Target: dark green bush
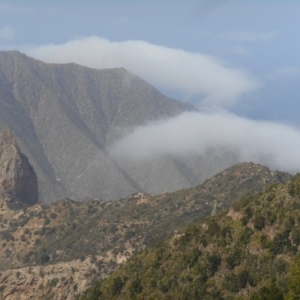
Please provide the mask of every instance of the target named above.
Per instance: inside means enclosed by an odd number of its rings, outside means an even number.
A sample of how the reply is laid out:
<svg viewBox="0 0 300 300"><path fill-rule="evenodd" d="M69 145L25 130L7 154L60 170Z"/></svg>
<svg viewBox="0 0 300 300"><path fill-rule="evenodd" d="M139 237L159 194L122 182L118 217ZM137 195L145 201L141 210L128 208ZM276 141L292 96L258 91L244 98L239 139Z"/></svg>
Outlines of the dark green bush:
<svg viewBox="0 0 300 300"><path fill-rule="evenodd" d="M265 226L265 217L259 214L258 214L254 217L253 222L254 226L256 230L260 230L261 231Z"/></svg>
<svg viewBox="0 0 300 300"><path fill-rule="evenodd" d="M2 231L1 234L2 239L8 241L15 241L15 239L13 235L8 231Z"/></svg>

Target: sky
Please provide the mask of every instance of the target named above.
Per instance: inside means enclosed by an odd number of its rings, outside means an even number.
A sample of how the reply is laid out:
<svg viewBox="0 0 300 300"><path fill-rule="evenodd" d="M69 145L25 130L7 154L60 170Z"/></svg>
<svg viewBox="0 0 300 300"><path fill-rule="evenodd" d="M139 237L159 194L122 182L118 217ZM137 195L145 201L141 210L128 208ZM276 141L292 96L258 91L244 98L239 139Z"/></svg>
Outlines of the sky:
<svg viewBox="0 0 300 300"><path fill-rule="evenodd" d="M43 61L59 63L75 62L93 68L102 68L123 67L144 79L167 96L191 103L199 109L198 118L202 120L209 115L210 123L203 122L193 126L196 135L200 137L199 145L204 134L198 127L212 128L215 143L219 144L216 126L221 134L227 135L230 143L243 142L251 126L256 128L251 135L257 149L272 137L277 140L272 145L285 151L290 150L290 160L295 158L300 171L300 159L292 148L297 145L300 127L300 103L299 98L300 84L300 1L259 0L151 0L105 0L25 1L0 1L0 50L18 50ZM184 122L179 117L174 128L185 128L190 131L189 119L194 119L185 115ZM236 119L243 120L245 134L233 132ZM234 138L230 138L223 128L231 128ZM259 134L263 124L268 127L264 134ZM272 153L275 162L281 156L277 153ZM224 126L215 125L218 119ZM266 146L266 152L272 151ZM278 146L287 142L282 148ZM275 167L283 165L275 163Z"/></svg>

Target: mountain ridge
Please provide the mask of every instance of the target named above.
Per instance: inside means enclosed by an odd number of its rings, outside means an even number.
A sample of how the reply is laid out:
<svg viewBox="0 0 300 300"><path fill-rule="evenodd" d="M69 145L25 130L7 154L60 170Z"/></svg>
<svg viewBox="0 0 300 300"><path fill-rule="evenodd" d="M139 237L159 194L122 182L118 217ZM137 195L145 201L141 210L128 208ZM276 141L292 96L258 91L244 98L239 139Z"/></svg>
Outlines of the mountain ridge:
<svg viewBox="0 0 300 300"><path fill-rule="evenodd" d="M225 211L220 214L206 218L196 224L192 224L180 234L175 235L155 247L146 249L131 258L122 266L111 275L84 293L79 299L83 300L96 299L217 299L281 300L286 299L297 299L299 295L298 283L299 275L300 221L299 217L300 201L300 173L284 184L274 184L270 186L263 192L243 198L233 204L230 209ZM292 278L289 271L292 266Z"/></svg>
<svg viewBox="0 0 300 300"><path fill-rule="evenodd" d="M187 110L195 110L190 104L179 102L166 97L138 77L128 72L124 68L97 70L74 64L48 64L32 58L18 52L6 52L0 51L0 130L9 127L16 136L22 150L30 159L38 175L41 201L52 202L58 198L77 195L81 199L100 196L105 199L116 199L144 189L137 179L144 173L139 166L133 174L129 174L124 166L112 159L105 150L107 146L137 126L144 124L150 121L171 117ZM167 164L173 166L172 158ZM109 174L109 178L102 173Z"/></svg>
<svg viewBox="0 0 300 300"><path fill-rule="evenodd" d="M207 216L214 215L226 209L240 197L264 190L270 184L286 182L291 176L285 173L270 170L266 167L251 163L242 163L225 170L196 187L155 196L139 193L111 202L105 202L99 199L95 199L85 202L78 202L68 199L61 199L50 205L40 203L24 208L8 208L0 205L0 270L0 289L8 299L13 299L26 291L27 298L37 291L37 287L42 286L38 291L38 297L42 298L49 294L58 299L66 299L66 295L70 295L71 299L82 292L92 284L93 280L105 277L134 254L147 247L152 247L164 241L175 233L180 235L184 228L192 222L198 222Z"/></svg>

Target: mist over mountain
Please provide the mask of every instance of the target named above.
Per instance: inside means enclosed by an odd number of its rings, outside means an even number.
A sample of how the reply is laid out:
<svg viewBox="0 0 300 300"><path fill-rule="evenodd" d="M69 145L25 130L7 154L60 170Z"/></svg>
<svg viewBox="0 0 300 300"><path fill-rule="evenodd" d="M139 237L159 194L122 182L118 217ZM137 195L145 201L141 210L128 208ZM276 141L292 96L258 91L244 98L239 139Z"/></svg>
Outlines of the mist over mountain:
<svg viewBox="0 0 300 300"><path fill-rule="evenodd" d="M38 174L40 201L51 202L67 196L80 200L99 197L105 200L115 200L136 192L158 194L194 186L220 171L238 162L251 161L293 173L300 165L297 150L300 133L294 128L274 123L248 120L224 112L210 113L197 112L190 104L176 101L165 96L141 79L122 68L97 70L73 64L52 64L39 61L18 52L0 52L0 130L10 128L16 137L22 150L29 159Z"/></svg>
<svg viewBox="0 0 300 300"><path fill-rule="evenodd" d="M300 133L299 129L289 125L263 120L253 120L241 117L226 111L214 110L216 111L199 111L185 112L167 120L156 122L152 122L145 126L141 126L137 128L130 134L119 140L110 147L110 151L114 157L126 157L127 161L147 161L156 159L165 155L171 155L176 158L184 160L188 157L207 157L208 153L217 153L227 161L230 157L239 162L250 161L266 165L273 169L283 170L291 173L295 173L300 170L300 156L298 150L300 146ZM135 147L136 143L141 146Z"/></svg>
<svg viewBox="0 0 300 300"><path fill-rule="evenodd" d="M300 161L298 153L300 134L298 130L289 126L276 123L248 120L223 111L210 113L198 112L190 104L176 101L165 96L141 79L122 68L97 70L74 64L52 64L39 61L18 52L0 52L0 130L10 128L16 137L22 150L29 159L38 174L40 201L53 202L59 198L68 197L82 200L97 197L106 200L115 200L136 192L159 194L197 185L218 172L238 162L251 161L293 173L300 168Z"/></svg>
<svg viewBox="0 0 300 300"><path fill-rule="evenodd" d="M155 164L148 164L148 169L144 169L145 165L133 167L136 171L130 172L112 160L105 150L107 146L137 126L152 120L165 119L177 115L181 112L194 109L191 105L172 100L164 96L141 79L122 69L95 70L74 64L47 64L16 52L0 52L0 129L10 128L18 139L21 149L28 157L38 175L40 200L50 202L60 197L76 195L76 199L83 199L95 196L105 199L116 199L137 191L157 192L162 189L156 187L156 181L165 180L164 191L192 185L187 175L181 170L170 156ZM161 178L155 179L156 175L163 170ZM148 186L143 183L148 180L154 182Z"/></svg>

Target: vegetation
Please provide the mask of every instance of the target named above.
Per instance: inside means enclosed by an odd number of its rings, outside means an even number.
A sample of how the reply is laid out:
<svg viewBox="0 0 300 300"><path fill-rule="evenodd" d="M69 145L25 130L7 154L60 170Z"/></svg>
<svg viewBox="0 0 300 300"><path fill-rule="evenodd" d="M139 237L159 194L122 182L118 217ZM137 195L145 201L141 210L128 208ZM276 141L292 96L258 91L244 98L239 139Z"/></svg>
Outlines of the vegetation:
<svg viewBox="0 0 300 300"><path fill-rule="evenodd" d="M287 300L296 300L300 298L300 287L299 283L300 279L300 259L299 254L298 256L294 263L291 267L288 279L288 285L289 291L285 298Z"/></svg>
<svg viewBox="0 0 300 300"><path fill-rule="evenodd" d="M300 222L300 195L297 190L300 185L300 176L296 175L288 184L270 186L266 191L247 198L243 198L230 209L217 216L212 216L197 224L190 225L184 232L176 235L157 246L150 249L146 249L139 254L134 256L110 276L85 292L80 298L81 300L92 299L253 299L299 299L300 295L299 281L300 277L300 260L297 256L299 246Z"/></svg>
<svg viewBox="0 0 300 300"><path fill-rule="evenodd" d="M249 163L237 165L218 174L195 188L154 196L138 193L115 202L106 202L96 199L85 202L78 202L68 199L62 199L51 205L39 204L29 207L11 210L4 202L0 203L0 244L1 270L23 268L19 275L20 279L25 267L32 267L34 274L40 270L39 275L47 284L47 290L55 292L61 285L55 280L44 270L59 262L67 262L70 270L69 280L73 280L79 264L88 268L83 274L88 284L97 279L106 277L128 258L146 248L159 245L149 260L146 256L141 260L133 273L127 272L134 280L127 284L127 275L114 278L105 288L105 293L100 289L94 289L88 292L98 299L101 293L107 298L122 296L125 290L128 299L139 298L149 294L155 299L178 296L192 299L199 295L206 295L207 291L215 290L209 294L214 299L221 298L224 287L214 288L214 281L218 282L223 267L226 271L224 285L228 286L226 297L240 292L255 284L259 287L260 283L253 270L243 269L245 262L253 261L252 256L245 254L245 245L253 242L253 237L270 256L279 256L288 251L293 252L300 241L299 225L291 218L286 218L284 222L285 230L276 232L276 236L267 235L266 228L271 224L276 224L278 217L277 212L258 211L253 203L264 194L250 196L254 192L261 192L267 188L267 193L264 200L268 202L268 207L276 198L276 192L290 176L280 172L272 172L265 167ZM269 289L282 291L277 276L273 286L269 281L254 292L263 294ZM288 269L288 262L280 258L274 268ZM150 262L149 274L144 278L140 271L147 267ZM298 198L290 195L290 187L287 196L280 197L281 201ZM226 210L241 196L242 200L235 204L231 210L231 217ZM74 289L70 292L79 293L78 282L72 281ZM216 214L222 212L221 216L228 221L220 221ZM299 210L300 204L294 201L292 207ZM174 259L175 263L168 266L167 259ZM185 255L181 256L177 250L178 246ZM146 286L144 281L149 278L150 286ZM297 189L297 184L294 180L294 194ZM212 216L200 224L201 220L208 216ZM164 247L175 250L168 253ZM149 288L158 289L154 294ZM287 235L291 239L290 243L286 241ZM175 233L175 237L164 241ZM257 258L256 264L260 265L260 259ZM4 292L8 292L7 284ZM56 294L49 292L54 298Z"/></svg>
<svg viewBox="0 0 300 300"><path fill-rule="evenodd" d="M58 201L50 206L43 204L16 211L17 217L7 220L6 226L0 235L0 244L6 243L5 253L0 265L0 269L22 266L40 265L85 258L93 256L102 259L109 257L115 261L119 257L127 258L146 247L153 246L171 236L174 232L182 230L193 222L198 222L205 217L228 208L237 198L261 191L269 184L283 182L291 176L280 172L271 172L265 167L249 163L236 165L218 174L197 187L157 196L146 195L139 193L115 202L106 202L96 199L86 202L78 202L68 199ZM237 204L234 209L241 209L252 199L249 195ZM264 218L257 216L254 223L257 229L264 226ZM253 215L250 209L244 217L244 223ZM215 233L218 229L216 224L211 224L209 231ZM300 240L300 236L295 231L294 238Z"/></svg>

